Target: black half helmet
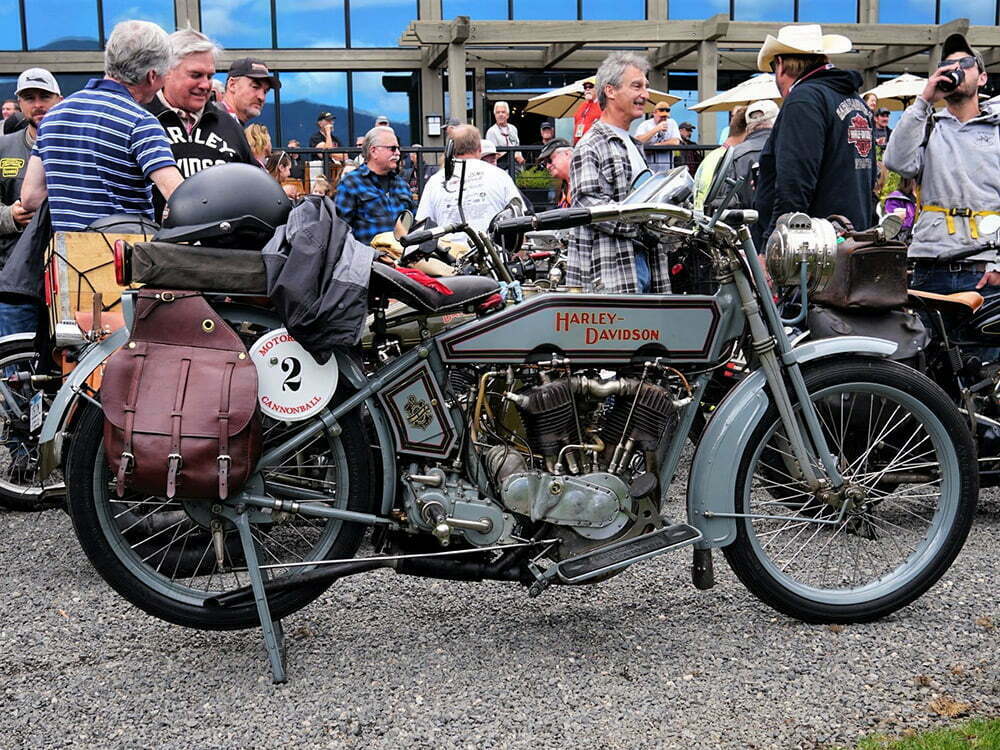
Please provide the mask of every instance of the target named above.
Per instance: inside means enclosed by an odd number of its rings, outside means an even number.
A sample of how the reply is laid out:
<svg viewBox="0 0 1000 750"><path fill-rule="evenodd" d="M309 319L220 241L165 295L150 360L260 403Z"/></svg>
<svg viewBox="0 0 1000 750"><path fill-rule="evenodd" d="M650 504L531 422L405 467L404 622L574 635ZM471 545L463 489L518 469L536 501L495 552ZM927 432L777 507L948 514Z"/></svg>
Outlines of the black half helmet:
<svg viewBox="0 0 1000 750"><path fill-rule="evenodd" d="M240 163L233 163L214 166L199 172L184 180L170 197L161 230L153 237L155 241L182 243L200 242L206 246L252 249L261 249L273 235L278 226L285 224L292 205L281 186L262 168Z"/></svg>

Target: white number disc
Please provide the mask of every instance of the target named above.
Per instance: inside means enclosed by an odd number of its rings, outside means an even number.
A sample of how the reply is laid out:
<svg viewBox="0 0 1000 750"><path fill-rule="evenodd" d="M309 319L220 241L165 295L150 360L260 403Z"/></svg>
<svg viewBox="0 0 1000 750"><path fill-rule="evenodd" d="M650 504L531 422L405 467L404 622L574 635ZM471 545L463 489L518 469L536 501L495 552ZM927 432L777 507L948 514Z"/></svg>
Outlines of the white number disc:
<svg viewBox="0 0 1000 750"><path fill-rule="evenodd" d="M269 332L256 341L249 351L258 374L258 391L260 408L264 414L282 421L301 421L313 416L327 405L336 391L339 372L334 356L324 365L319 365L315 360L283 327Z"/></svg>

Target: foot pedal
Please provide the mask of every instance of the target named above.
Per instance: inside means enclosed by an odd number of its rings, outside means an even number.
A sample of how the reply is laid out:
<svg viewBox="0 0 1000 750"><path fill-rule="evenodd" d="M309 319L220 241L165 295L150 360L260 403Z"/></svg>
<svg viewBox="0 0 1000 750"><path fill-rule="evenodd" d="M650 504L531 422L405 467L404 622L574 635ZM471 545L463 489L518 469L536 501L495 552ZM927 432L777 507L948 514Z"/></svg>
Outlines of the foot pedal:
<svg viewBox="0 0 1000 750"><path fill-rule="evenodd" d="M562 561L558 565L558 573L561 580L566 583L579 583L604 574L625 568L637 562L649 559L673 549L689 545L700 540L702 536L701 532L691 526L682 523L666 527L651 533L618 542L582 555Z"/></svg>

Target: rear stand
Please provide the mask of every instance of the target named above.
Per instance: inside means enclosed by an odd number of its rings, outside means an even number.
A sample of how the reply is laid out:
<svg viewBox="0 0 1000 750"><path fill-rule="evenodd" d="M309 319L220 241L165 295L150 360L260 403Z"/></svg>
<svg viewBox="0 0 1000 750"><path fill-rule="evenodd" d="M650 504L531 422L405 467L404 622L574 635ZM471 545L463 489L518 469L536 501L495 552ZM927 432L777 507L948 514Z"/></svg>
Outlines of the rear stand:
<svg viewBox="0 0 1000 750"><path fill-rule="evenodd" d="M280 684L287 682L286 667L286 652L283 628L280 620L272 619L265 591L263 577L259 564L256 542L253 538L248 514L244 512L236 512L231 515L227 514L230 520L236 527L239 533L247 568L264 638L264 642L272 673L273 684Z"/></svg>

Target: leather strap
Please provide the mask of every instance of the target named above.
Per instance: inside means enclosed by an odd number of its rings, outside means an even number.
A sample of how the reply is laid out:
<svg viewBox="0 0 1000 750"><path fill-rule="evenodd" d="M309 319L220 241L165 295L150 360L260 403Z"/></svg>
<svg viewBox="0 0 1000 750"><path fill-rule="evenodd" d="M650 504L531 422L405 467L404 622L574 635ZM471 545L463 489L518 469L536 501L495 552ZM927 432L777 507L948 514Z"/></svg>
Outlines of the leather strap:
<svg viewBox="0 0 1000 750"><path fill-rule="evenodd" d="M181 362L181 367L171 417L171 445L168 457L168 467L166 487L166 498L173 498L176 493L176 480L182 466L181 445L181 436L182 418L184 401L191 363L191 358L184 358Z"/></svg>
<svg viewBox="0 0 1000 750"><path fill-rule="evenodd" d="M116 479L116 495L120 498L124 496L125 490L125 479L130 470L134 470L134 456L132 450L132 443L136 406L143 368L146 360L145 344L137 343L135 347L134 356L136 363L133 369L133 374L124 408L124 428L122 452Z"/></svg>
<svg viewBox="0 0 1000 750"><path fill-rule="evenodd" d="M218 460L219 496L223 500L227 499L229 490L228 483L231 460L229 453L230 392L232 379L235 368L235 362L228 362L225 367L220 394L220 405L218 414L219 426L219 451Z"/></svg>

